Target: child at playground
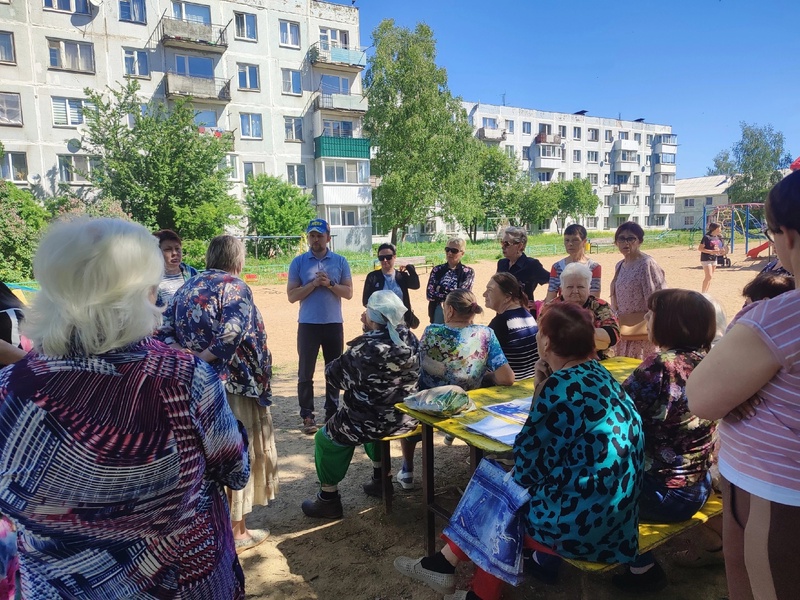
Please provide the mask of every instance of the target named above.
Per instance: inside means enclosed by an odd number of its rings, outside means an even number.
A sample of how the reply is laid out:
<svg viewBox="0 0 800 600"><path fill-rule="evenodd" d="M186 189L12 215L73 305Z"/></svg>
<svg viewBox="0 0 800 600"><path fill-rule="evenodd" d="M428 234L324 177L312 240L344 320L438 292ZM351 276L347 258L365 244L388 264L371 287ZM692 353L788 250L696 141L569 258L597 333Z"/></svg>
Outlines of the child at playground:
<svg viewBox="0 0 800 600"><path fill-rule="evenodd" d="M711 221L708 225L706 233L698 246L698 250L701 254L700 259L704 272L704 279L702 285L702 293L708 292L715 269L717 265L717 257L727 255L727 250L721 236L722 230L720 224Z"/></svg>

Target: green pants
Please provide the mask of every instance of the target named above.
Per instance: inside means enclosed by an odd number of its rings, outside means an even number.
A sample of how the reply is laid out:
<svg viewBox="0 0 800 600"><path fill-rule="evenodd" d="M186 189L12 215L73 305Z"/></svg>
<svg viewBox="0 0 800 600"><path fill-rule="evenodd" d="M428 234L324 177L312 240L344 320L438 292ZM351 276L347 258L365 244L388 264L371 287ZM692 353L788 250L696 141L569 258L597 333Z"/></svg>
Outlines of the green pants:
<svg viewBox="0 0 800 600"><path fill-rule="evenodd" d="M318 478L321 485L334 486L343 480L347 472L355 450L355 446L348 446L337 444L329 438L325 426L315 433L315 462ZM369 442L363 444L367 456L374 462L379 462L381 458L381 449L380 442Z"/></svg>

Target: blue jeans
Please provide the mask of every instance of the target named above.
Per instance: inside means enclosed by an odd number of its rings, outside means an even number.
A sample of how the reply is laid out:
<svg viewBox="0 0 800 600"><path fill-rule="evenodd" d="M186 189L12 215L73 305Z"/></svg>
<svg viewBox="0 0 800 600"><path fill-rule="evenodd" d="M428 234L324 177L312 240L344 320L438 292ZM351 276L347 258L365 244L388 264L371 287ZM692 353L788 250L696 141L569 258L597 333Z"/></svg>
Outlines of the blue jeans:
<svg viewBox="0 0 800 600"><path fill-rule="evenodd" d="M645 473L639 504L640 522L671 523L686 521L691 518L706 502L711 492L711 476L708 472L705 477L696 484L682 488L668 488L651 475ZM655 563L652 552L646 552L638 557L630 566L636 567L643 567Z"/></svg>

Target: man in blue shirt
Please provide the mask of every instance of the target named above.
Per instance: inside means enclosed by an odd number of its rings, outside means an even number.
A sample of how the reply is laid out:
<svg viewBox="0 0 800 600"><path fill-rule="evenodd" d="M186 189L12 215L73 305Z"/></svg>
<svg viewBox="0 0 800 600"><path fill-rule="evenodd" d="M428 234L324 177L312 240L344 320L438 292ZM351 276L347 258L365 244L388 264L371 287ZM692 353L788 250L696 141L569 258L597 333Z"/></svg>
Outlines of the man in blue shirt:
<svg viewBox="0 0 800 600"><path fill-rule="evenodd" d="M318 428L315 420L313 382L316 361L320 347L326 364L342 354L344 341L341 299L352 299L353 290L350 268L345 258L331 251L327 247L331 239L329 225L324 219L312 219L306 230L309 251L294 258L289 269L287 289L288 298L291 303L300 301L297 341L299 359L298 372L298 398L304 433L313 435ZM336 412L338 405L339 389L326 384L325 416L326 420Z"/></svg>

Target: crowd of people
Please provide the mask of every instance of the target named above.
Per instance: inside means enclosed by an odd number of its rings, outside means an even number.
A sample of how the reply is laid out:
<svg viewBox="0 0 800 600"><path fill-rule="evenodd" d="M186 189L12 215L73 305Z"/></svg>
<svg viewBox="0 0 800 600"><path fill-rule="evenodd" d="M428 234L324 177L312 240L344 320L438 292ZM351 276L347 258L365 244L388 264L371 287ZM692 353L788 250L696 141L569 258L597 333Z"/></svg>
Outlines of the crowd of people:
<svg viewBox="0 0 800 600"><path fill-rule="evenodd" d="M362 334L345 343L342 304L354 295L348 260L330 249L330 226L321 218L307 226L308 251L294 258L288 272L287 300L299 303L297 396L301 431L311 436L319 490L299 508L309 518L340 519L344 514L339 488L359 445L373 463L373 476L362 486L367 495L381 497L388 474L381 470L380 439L414 432L417 422L396 406L415 391L455 385L466 391L533 378L535 386L529 415L513 446L513 481L531 495L521 511L529 572L554 582L562 557L626 565L612 583L626 592L646 592L666 586L666 575L652 554L638 552L638 522L683 522L700 509L712 493L717 460L724 499L723 527L710 528L688 563L726 562L730 599L790 598L799 583L790 546L800 527L798 334L795 316L800 298L792 274L800 264L800 173L793 173L772 188L766 203L767 236L775 245L782 271L761 273L743 291L745 306L728 328L717 302L697 292L667 287L663 269L641 249L645 233L637 223L623 222L613 236L622 258L615 267L608 302L600 298L601 268L586 255L587 230L575 223L564 230L565 257L548 270L526 253L526 230L508 226L500 235L503 257L482 293L484 306L496 313L487 327L473 321L483 310L474 291L475 271L462 263L467 243L459 237L447 240L444 263L432 268L426 287L428 324L422 332L408 292L422 287L414 266L399 263L394 244L378 246L379 266L364 280ZM244 576L237 555L264 543L270 532L245 525L254 506L267 505L279 492L278 458L270 409L272 364L264 320L242 275L246 249L238 238L225 234L210 241L201 273L183 263L181 238L170 229L154 232L122 220L84 218L54 224L41 241L33 265L40 289L27 307L5 285L0 290L0 367L0 443L0 600L13 598L18 578L25 598L244 598ZM472 556L449 538L435 556L396 559L398 571L456 599L493 600L502 596L502 579L481 564L469 590L455 590L454 567ZM708 289L716 258L726 252L713 222L699 247ZM319 350L325 361L325 421L316 421L313 381ZM615 380L600 361L614 355L642 361L623 384ZM415 436L406 436L397 484L413 488ZM538 285L549 286L542 302L533 301Z"/></svg>

